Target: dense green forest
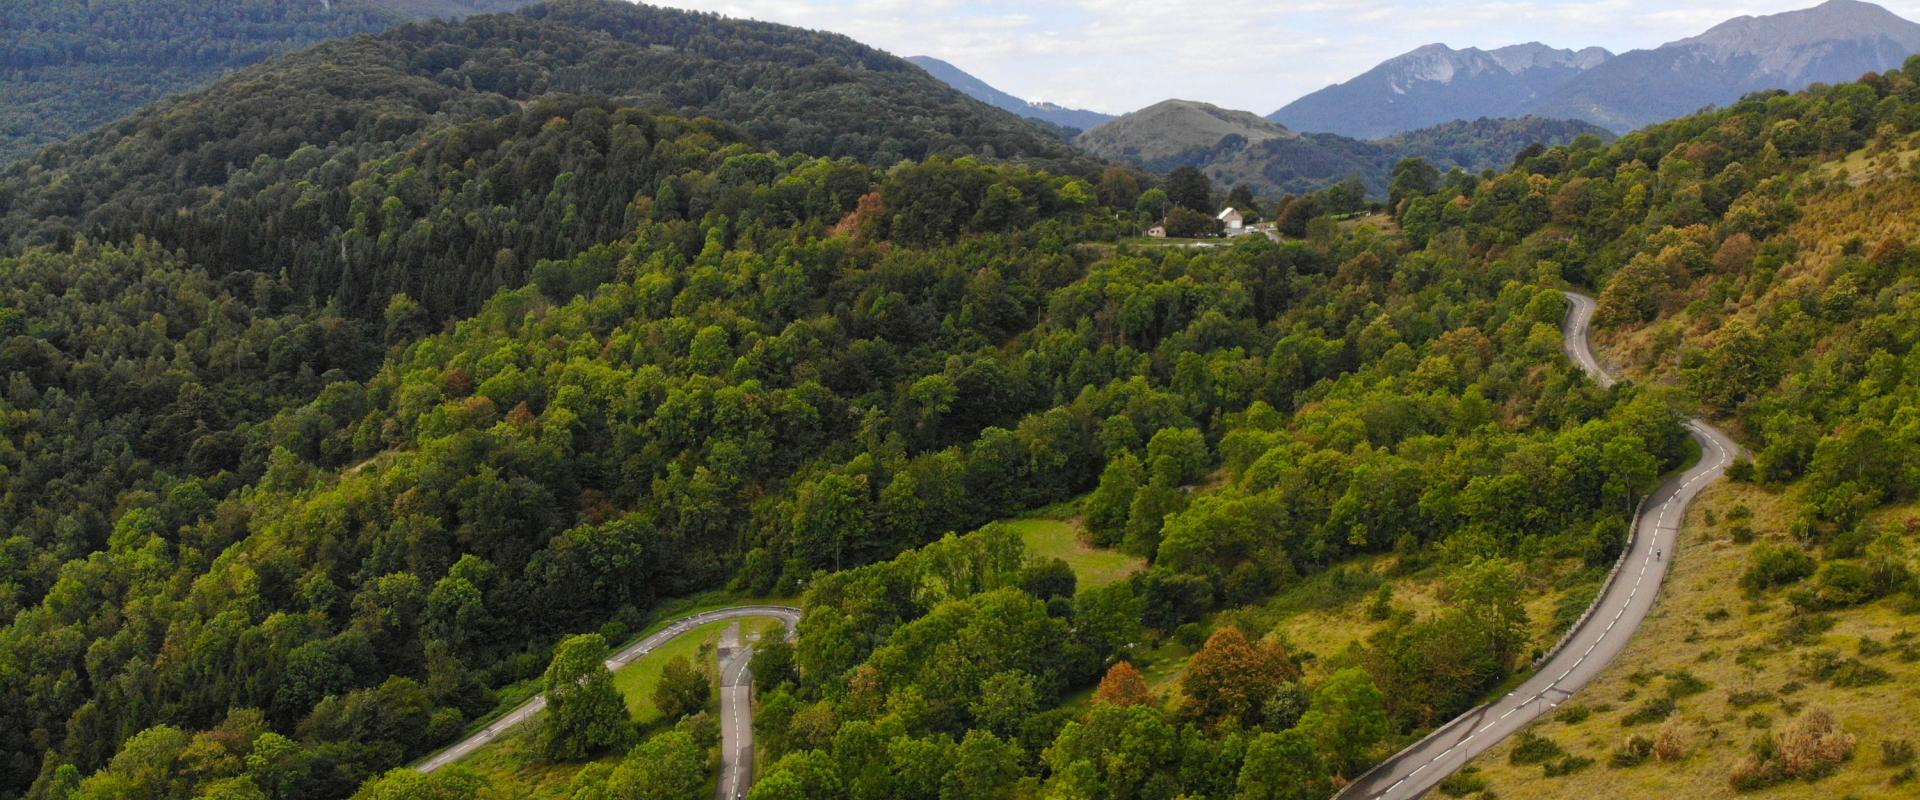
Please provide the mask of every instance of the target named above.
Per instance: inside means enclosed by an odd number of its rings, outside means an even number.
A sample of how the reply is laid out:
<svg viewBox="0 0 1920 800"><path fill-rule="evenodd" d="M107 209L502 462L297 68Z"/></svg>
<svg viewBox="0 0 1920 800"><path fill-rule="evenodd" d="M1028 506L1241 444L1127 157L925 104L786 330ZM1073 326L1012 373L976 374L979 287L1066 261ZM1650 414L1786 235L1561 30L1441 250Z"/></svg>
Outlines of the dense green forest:
<svg viewBox="0 0 1920 800"><path fill-rule="evenodd" d="M1735 420L1758 457L1735 472L1795 498L1790 536L1753 546L1752 592L1821 613L1913 593L1911 533L1874 527L1869 511L1911 498L1912 251L1902 240L1920 112L1920 66L1842 86L1763 96L1605 143L1593 137L1529 152L1508 172L1482 176L1408 160L1392 173L1389 221L1336 221L1363 198L1340 189L1293 200L1284 243L1256 236L1207 251L1121 243L1153 202L1214 200L1204 182L1155 190L1118 168L1098 174L1031 126L896 76L894 60L840 38L695 14L577 1L459 23L430 23L320 46L157 106L0 176L0 359L7 383L0 401L0 611L0 798L489 797L487 782L459 767L425 777L403 768L530 686L576 687L600 652L653 622L663 601L723 587L746 596L799 596L806 613L794 646L766 645L756 663L762 767L752 798L1316 798L1522 672L1613 563L1635 499L1689 456L1679 410L1693 404ZM650 797L700 786L715 734L696 699L639 742L622 719L546 749L557 760L632 752L571 776L567 797ZM1061 502L1077 504L1090 544L1142 556L1147 568L1111 584L1082 586L1064 563L1033 559L995 519ZM1561 358L1558 327L1565 284L1599 289L1602 322L1645 381L1601 390ZM1368 599L1377 629L1340 651L1282 635L1271 599L1301 589ZM1151 684L1141 675L1171 644L1191 656ZM1796 775L1756 749L1754 785ZM1439 604L1408 606L1396 586L1436 584ZM1551 592L1577 600L1534 619L1527 600Z"/></svg>
<svg viewBox="0 0 1920 800"><path fill-rule="evenodd" d="M1556 359L1559 299L1525 270L1474 268L1461 236L1412 254L1391 237L1319 226L1305 243L1251 242L1221 253L1119 252L1082 244L1118 233L1102 193L1130 207L1124 192L1026 168L936 158L877 171L853 161L758 153L711 126L574 101L490 123L549 137L516 159L606 140L672 143L678 171L628 207L619 238L535 267L530 280L439 335L405 294L391 297L376 334L296 303L290 322L336 319L350 356L377 340L388 355L373 373L329 372L316 396L242 428L229 461L152 466L150 495L123 494L99 552L68 561L44 594L23 585L4 653L29 690L13 698L15 763L45 796L89 773L73 796L110 796L162 772L178 797L242 782L273 796L336 796L437 744L491 706L488 689L539 673L556 634L615 622L631 630L656 600L731 581L752 594L809 588L794 686L764 705L811 704L809 736L771 734L784 758L757 792L825 796L790 772L821 767L842 727L866 720L905 740L999 765L963 796L996 796L1023 775L1059 781L1129 757L1083 737L1084 754L1051 765L1039 756L1069 717L1043 714L1034 728L991 722L1025 715L963 703L987 680L1041 707L1098 679L1140 635L1163 637L1360 553L1399 551L1408 562L1456 572L1462 615L1405 620L1337 680L1305 687L1280 644L1256 684L1184 689L1191 701L1132 723L1176 726L1198 747L1185 790L1212 794L1243 757L1294 758L1318 781L1363 766L1372 744L1445 718L1526 660L1514 627L1522 587L1597 570L1620 543L1621 505L1679 455L1676 418L1651 397L1597 391ZM1079 597L1056 581L1024 590L993 574L928 592L880 567L839 572L1024 508L1094 491L1087 513L1098 539L1153 557L1156 567L1134 582ZM1230 483L1188 501L1182 489L1223 465ZM227 766L197 766L198 741L226 742ZM926 704L891 722L879 710L902 691ZM1381 722L1356 744L1338 730L1375 711ZM87 360L30 342L53 367ZM20 541L22 552L48 560L57 541ZM274 736L272 764L255 769L260 737ZM287 286L255 279L255 305Z"/></svg>
<svg viewBox="0 0 1920 800"><path fill-rule="evenodd" d="M407 20L447 18L510 10L527 4L526 0L341 0L329 3L306 0L114 0L108 1L38 0L12 5L0 20L0 165L25 158L40 148L105 124L166 95L203 85L224 73L331 38L378 31Z"/></svg>
<svg viewBox="0 0 1920 800"><path fill-rule="evenodd" d="M1047 289L1076 275L1093 192L1085 183L1026 170L935 160L879 173L851 161L776 157L722 144L713 125L582 104L567 118L536 108L550 127L665 144L693 165L662 183L689 187L683 203L667 187L640 202L627 235L533 270L533 285L501 295L450 333L401 346L432 329L425 310L396 293L376 327L304 304L250 327L235 320L268 313L286 284L248 278L224 293L142 240L131 252L93 246L28 253L21 261L57 275L20 277L45 292L56 278L117 308L126 349L148 360L165 353L160 395L114 384L104 369L140 370L60 325L88 326L91 307L30 320L44 300L9 314L19 387L10 469L112 507L114 518L42 503L45 494L22 491L9 508L37 525L10 541L12 603L32 607L8 633L8 662L35 687L10 699L20 755L47 741L87 768L101 764L119 738L159 721L206 727L237 706L261 709L268 723L331 747L318 749L300 791L329 797L433 743L490 702L478 679L512 680L539 666L522 649L563 625L621 616L636 624L654 599L721 583L745 562L753 516L833 515L855 484L815 492L795 479L836 443L886 434L871 410L924 403L914 451L968 442L992 421L1014 422L1034 395L1023 369L990 346L1023 327ZM838 529L832 542L767 542L800 561L775 567L793 574L861 562L900 545ZM430 737L408 723L368 741L356 720L315 721L314 705L338 693L356 714L410 707L441 721ZM86 455L47 452L76 402L133 440ZM965 527L1021 500L979 492L931 509L927 526ZM140 476L149 491L114 493L109 482L68 486L102 465ZM926 457L929 492L951 491L946 460ZM971 469L1011 469L999 438ZM143 267L140 283L117 286L100 275ZM389 364L367 377L368 354L392 345ZM410 690L430 705L355 693ZM1021 233L946 245L970 234L1012 229ZM65 560L52 587L32 573ZM81 259L103 262L78 275L59 268ZM920 529L898 523L888 536L913 541ZM798 490L798 511L768 503ZM32 775L32 765L15 760L9 774ZM313 398L288 404L275 388ZM384 453L335 479L322 477ZM591 292L610 280L625 290Z"/></svg>
<svg viewBox="0 0 1920 800"><path fill-rule="evenodd" d="M244 72L199 92L166 101L0 175L0 237L15 247L66 242L79 233L119 242L142 234L211 271L283 274L301 296L371 320L394 292L407 292L438 321L473 312L492 292L524 282L541 259L565 257L632 226L630 203L640 190L680 206L697 187L660 188L682 159L679 150L646 136L619 138L600 116L580 117L578 132L543 128L568 116L568 94L616 97L591 102L672 110L744 125L747 138L709 126L716 137L888 167L902 158L976 154L1080 166L1068 145L1014 117L962 96L908 63L837 36L621 3L566 0L507 15L408 26L383 35L333 42ZM545 114L516 107L536 99L561 104Z"/></svg>

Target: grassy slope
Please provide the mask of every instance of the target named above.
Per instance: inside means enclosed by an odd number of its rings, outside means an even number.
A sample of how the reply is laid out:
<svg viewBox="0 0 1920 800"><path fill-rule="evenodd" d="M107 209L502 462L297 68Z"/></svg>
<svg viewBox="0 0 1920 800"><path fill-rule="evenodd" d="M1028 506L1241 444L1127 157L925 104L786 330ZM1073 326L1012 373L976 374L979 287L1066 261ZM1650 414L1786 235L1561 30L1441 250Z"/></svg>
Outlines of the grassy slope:
<svg viewBox="0 0 1920 800"><path fill-rule="evenodd" d="M1721 484L1703 494L1682 530L1679 553L1654 614L1619 661L1575 701L1596 711L1583 723L1544 722L1534 729L1598 763L1569 777L1546 778L1541 767L1510 765L1511 741L1476 761L1477 774L1503 799L1596 796L1734 797L1726 777L1766 728L1782 726L1807 706L1825 708L1860 741L1853 758L1833 776L1814 783L1790 783L1742 796L1799 798L1917 796L1919 783L1891 784L1900 769L1882 764L1881 741L1904 738L1920 740L1920 698L1912 689L1920 679L1920 654L1910 638L1920 634L1920 621L1894 599L1828 613L1834 627L1806 642L1782 643L1782 629L1798 616L1780 590L1752 600L1739 587L1751 546L1733 543L1726 513L1738 504L1751 508L1757 541L1782 541L1798 501L1791 490L1771 491L1752 486ZM1623 364L1641 381L1673 383L1679 342L1707 340L1726 323L1719 313L1753 318L1806 292L1819 296L1832 282L1846 240L1911 239L1920 228L1920 196L1886 180L1914 161L1913 141L1881 152L1862 149L1816 170L1826 179L1845 179L1851 190L1817 193L1802 200L1802 218L1790 231L1810 248L1766 282L1735 277L1736 299L1728 306L1690 307L1644 326L1604 332L1610 363ZM1616 770L1605 766L1610 754L1631 735L1655 736L1659 724L1625 728L1620 721L1626 704L1665 690L1664 675L1683 668L1710 685L1707 691L1678 702L1691 753L1677 761ZM1853 688L1835 687L1808 674L1807 658L1818 651L1858 659L1893 676L1888 682ZM1920 509L1909 507L1878 510L1881 529L1901 531L1912 547ZM1736 709L1728 697L1740 691L1771 691L1773 699ZM1870 652L1891 644L1887 652L1862 656L1863 637ZM1711 276L1691 289L1699 297Z"/></svg>
<svg viewBox="0 0 1920 800"><path fill-rule="evenodd" d="M643 727L659 721L660 715L651 698L661 678L665 665L677 657L685 657L695 665L712 673L714 668L714 651L722 632L735 622L723 621L706 624L675 638L616 673L614 683L624 698L630 715Z"/></svg>
<svg viewBox="0 0 1920 800"><path fill-rule="evenodd" d="M1083 529L1077 518L1069 520L1036 517L1003 523L1020 534L1030 560L1062 559L1072 568L1081 587L1104 586L1124 579L1145 568L1144 560L1118 551L1092 547L1082 540Z"/></svg>
<svg viewBox="0 0 1920 800"><path fill-rule="evenodd" d="M1563 718L1537 724L1533 730L1597 764L1568 776L1547 779L1541 767L1511 765L1511 739L1476 762L1479 777L1503 799L1586 796L1715 798L1737 796L1726 779L1757 736L1785 724L1804 707L1831 710L1843 728L1860 738L1854 758L1831 777L1815 783L1792 782L1750 795L1772 798L1878 797L1915 789L1889 785L1898 769L1881 764L1881 740L1920 737L1912 722L1920 713L1920 699L1910 688L1920 681L1920 654L1908 641L1920 624L1889 600L1829 614L1833 627L1797 643L1782 636L1789 622L1800 617L1778 591L1754 601L1738 587L1751 545L1732 542L1728 512L1741 503L1753 510L1754 541L1785 540L1791 498L1753 486L1724 484L1709 489L1688 516L1673 567L1658 607L1620 660L1574 700L1592 714L1576 724ZM1625 726L1621 718L1651 697L1664 694L1673 674L1682 669L1706 683L1706 690L1678 701L1677 719L1690 746L1684 759L1618 769L1605 766L1611 753L1633 734L1655 737L1662 722ZM1843 689L1819 680L1808 672L1808 658L1822 652L1857 658L1892 675L1890 682ZM1887 527L1899 530L1915 509L1883 510ZM1739 708L1734 694L1764 692L1765 699Z"/></svg>

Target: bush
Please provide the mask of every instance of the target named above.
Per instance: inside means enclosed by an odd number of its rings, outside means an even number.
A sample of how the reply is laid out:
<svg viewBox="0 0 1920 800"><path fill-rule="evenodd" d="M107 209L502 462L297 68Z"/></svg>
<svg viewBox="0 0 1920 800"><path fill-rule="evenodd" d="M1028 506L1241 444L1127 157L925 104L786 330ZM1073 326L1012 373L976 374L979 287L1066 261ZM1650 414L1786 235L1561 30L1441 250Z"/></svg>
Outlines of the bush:
<svg viewBox="0 0 1920 800"><path fill-rule="evenodd" d="M1645 762L1651 757L1654 747L1654 740L1641 735L1634 735L1621 745L1610 757L1609 765L1614 768L1627 768L1637 766Z"/></svg>
<svg viewBox="0 0 1920 800"><path fill-rule="evenodd" d="M1754 547L1749 568L1742 577L1742 586L1752 592L1756 592L1797 582L1814 574L1816 567L1814 559L1796 547L1765 544Z"/></svg>
<svg viewBox="0 0 1920 800"><path fill-rule="evenodd" d="M1588 719L1592 713L1592 708L1584 704L1572 703L1561 707L1555 717L1558 721L1568 725L1576 725Z"/></svg>
<svg viewBox="0 0 1920 800"><path fill-rule="evenodd" d="M1871 574L1860 565L1849 562L1829 562L1819 569L1810 603L1804 605L1817 610L1844 608L1862 604L1878 598L1880 593Z"/></svg>
<svg viewBox="0 0 1920 800"><path fill-rule="evenodd" d="M1915 747L1912 741L1907 739L1891 739L1881 741L1882 760L1884 765L1890 767L1897 767L1904 766L1913 761L1915 754Z"/></svg>
<svg viewBox="0 0 1920 800"><path fill-rule="evenodd" d="M1751 791L1766 788L1788 780L1816 780L1829 774L1852 755L1856 742L1855 737L1841 730L1830 714L1824 710L1814 709L1806 712L1783 731L1756 740L1751 756L1736 767L1729 776L1730 786L1739 791Z"/></svg>
<svg viewBox="0 0 1920 800"><path fill-rule="evenodd" d="M1474 767L1468 767L1449 776L1436 786L1441 794L1450 797L1461 797L1484 791L1487 787L1486 781L1478 776L1478 769Z"/></svg>
<svg viewBox="0 0 1920 800"><path fill-rule="evenodd" d="M1804 667L1808 674L1837 688L1856 688L1880 684L1892 680L1892 675L1885 670L1866 663L1855 657L1844 658L1830 651L1820 651L1807 656Z"/></svg>
<svg viewBox="0 0 1920 800"><path fill-rule="evenodd" d="M1789 645L1806 643L1831 629L1836 621L1830 616L1822 614L1796 614L1791 616L1783 626L1778 638L1780 643Z"/></svg>
<svg viewBox="0 0 1920 800"><path fill-rule="evenodd" d="M1174 632L1174 640L1189 651L1197 651L1205 642L1209 634L1207 627L1199 623L1187 623L1179 626Z"/></svg>
<svg viewBox="0 0 1920 800"><path fill-rule="evenodd" d="M1524 731L1516 738L1514 747L1510 753L1510 763L1517 765L1541 764L1565 754L1564 749L1554 741L1529 731Z"/></svg>
<svg viewBox="0 0 1920 800"><path fill-rule="evenodd" d="M1382 583L1376 592L1368 607L1368 618L1378 621L1384 621L1392 615L1392 585L1387 583Z"/></svg>
<svg viewBox="0 0 1920 800"><path fill-rule="evenodd" d="M1710 688L1708 684L1687 670L1678 670L1669 674L1666 693L1669 698L1678 699L1701 693Z"/></svg>
<svg viewBox="0 0 1920 800"><path fill-rule="evenodd" d="M1181 207L1177 207L1169 211L1164 223L1167 235L1174 238L1194 238L1218 235L1221 229L1221 222L1211 215Z"/></svg>
<svg viewBox="0 0 1920 800"><path fill-rule="evenodd" d="M1649 700L1622 718L1622 726L1630 726L1664 720L1673 714L1677 709L1674 699L1670 697L1660 697Z"/></svg>
<svg viewBox="0 0 1920 800"><path fill-rule="evenodd" d="M1542 768L1546 777L1558 777L1574 773L1590 766L1594 763L1593 759L1587 757L1575 755L1568 755L1548 763Z"/></svg>
<svg viewBox="0 0 1920 800"><path fill-rule="evenodd" d="M1652 755L1660 761L1671 762L1685 758L1689 751L1690 747L1685 723L1676 718L1670 718L1662 725L1653 742Z"/></svg>

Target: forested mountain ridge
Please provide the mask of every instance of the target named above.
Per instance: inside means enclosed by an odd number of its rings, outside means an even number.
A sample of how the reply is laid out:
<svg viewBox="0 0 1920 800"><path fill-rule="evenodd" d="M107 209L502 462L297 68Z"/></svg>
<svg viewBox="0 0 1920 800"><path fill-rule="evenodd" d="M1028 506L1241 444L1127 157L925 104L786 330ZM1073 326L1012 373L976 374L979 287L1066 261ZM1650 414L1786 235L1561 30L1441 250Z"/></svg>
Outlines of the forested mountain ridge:
<svg viewBox="0 0 1920 800"><path fill-rule="evenodd" d="M1393 166L1405 158L1422 158L1442 171L1457 168L1472 172L1507 168L1524 149L1569 143L1585 134L1609 141L1613 136L1602 128L1578 121L1536 118L1467 120L1450 122L1376 141L1365 141L1327 133L1299 133L1248 112L1225 109L1192 101L1170 100L1124 116L1078 136L1075 143L1095 155L1160 173L1183 167L1198 167L1220 186L1247 186L1259 195L1307 194L1356 178L1372 196L1386 196Z"/></svg>
<svg viewBox="0 0 1920 800"><path fill-rule="evenodd" d="M569 152L531 163L523 172L489 172L502 131L482 124L540 97L570 93L621 98L621 103L731 121L768 146L883 164L936 154L975 154L1089 169L1092 162L1034 126L960 95L910 64L839 36L615 2L562 0L519 13L412 25L377 36L332 42L241 72L205 90L170 99L0 174L0 233L13 248L83 235L120 242L142 234L211 271L284 271L304 297L336 301L350 314L371 318L397 290L411 293L437 320L472 310L496 289L523 281L539 259L567 255L625 225L626 204L659 175L628 168L649 154L621 155L622 144L595 138L596 153ZM486 210L510 198L521 205L503 219ZM423 146L428 131L462 131Z"/></svg>
<svg viewBox="0 0 1920 800"><path fill-rule="evenodd" d="M219 75L326 39L379 31L408 20L446 18L513 10L533 0L251 0L219 2L204 0L116 0L82 3L59 0L13 3L0 18L0 165L24 158L39 148L112 121L160 97L207 83Z"/></svg>

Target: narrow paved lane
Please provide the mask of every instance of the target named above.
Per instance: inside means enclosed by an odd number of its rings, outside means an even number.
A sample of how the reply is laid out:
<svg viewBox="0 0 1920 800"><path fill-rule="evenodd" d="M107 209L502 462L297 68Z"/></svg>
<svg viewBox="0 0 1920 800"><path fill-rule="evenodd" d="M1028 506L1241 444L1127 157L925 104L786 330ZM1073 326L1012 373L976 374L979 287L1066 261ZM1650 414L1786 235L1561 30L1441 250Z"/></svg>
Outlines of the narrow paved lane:
<svg viewBox="0 0 1920 800"><path fill-rule="evenodd" d="M698 613L681 619L619 651L605 662L608 670L617 670L687 632L712 622L750 618L777 618L785 624L790 635L796 630L801 613L796 607L768 606L740 606ZM543 694L529 700L468 737L427 759L416 767L421 772L432 772L461 759L494 740L508 730L529 720L547 706ZM749 697L743 711L738 715L722 714L722 738L742 736L737 728L743 726L748 747L749 762L745 780L751 782L751 705ZM730 767L727 753L723 752L723 785ZM723 660L723 712L726 691Z"/></svg>
<svg viewBox="0 0 1920 800"><path fill-rule="evenodd" d="M753 774L752 687L751 661L753 649L743 644L737 622L723 638L719 652L720 694L720 712L722 721L721 772L716 788L716 800L737 800L744 797L751 784Z"/></svg>
<svg viewBox="0 0 1920 800"><path fill-rule="evenodd" d="M1501 699L1467 712L1360 777L1339 794L1338 798L1393 800L1418 797L1478 755L1556 707L1596 677L1622 651L1654 605L1686 508L1703 488L1721 476L1739 449L1732 440L1700 419L1685 423L1702 450L1700 460L1685 472L1662 483L1640 506L1631 543L1599 598L1549 659L1527 681ZM1567 292L1570 307L1564 330L1566 353L1599 384L1610 387L1616 380L1599 365L1588 346L1588 329L1595 306L1593 299Z"/></svg>

